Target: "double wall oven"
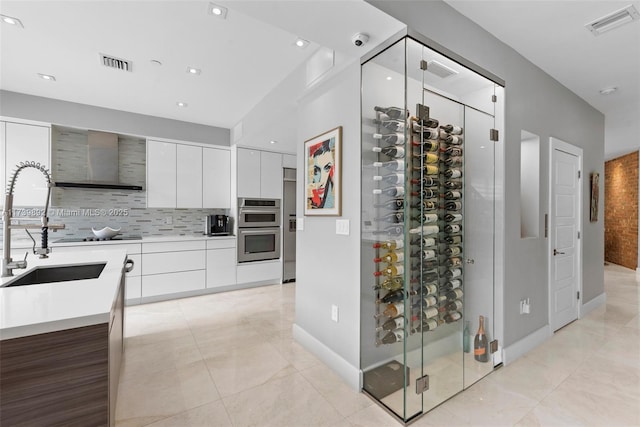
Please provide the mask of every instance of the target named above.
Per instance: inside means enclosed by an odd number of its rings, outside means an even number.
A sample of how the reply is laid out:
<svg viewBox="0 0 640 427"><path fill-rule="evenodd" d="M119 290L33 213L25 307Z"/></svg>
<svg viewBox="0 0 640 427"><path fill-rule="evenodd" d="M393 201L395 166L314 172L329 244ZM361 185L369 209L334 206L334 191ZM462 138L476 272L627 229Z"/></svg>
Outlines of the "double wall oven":
<svg viewBox="0 0 640 427"><path fill-rule="evenodd" d="M238 198L238 263L262 260L280 259L281 214L280 200L275 199Z"/></svg>

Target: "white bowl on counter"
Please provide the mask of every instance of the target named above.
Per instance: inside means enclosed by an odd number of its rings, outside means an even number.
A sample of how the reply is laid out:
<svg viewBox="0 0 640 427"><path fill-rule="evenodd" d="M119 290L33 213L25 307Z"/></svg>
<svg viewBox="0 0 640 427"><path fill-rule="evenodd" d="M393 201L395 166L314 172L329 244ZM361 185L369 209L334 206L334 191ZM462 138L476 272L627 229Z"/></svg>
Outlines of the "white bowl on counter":
<svg viewBox="0 0 640 427"><path fill-rule="evenodd" d="M92 229L93 234L98 238L101 239L107 239L112 238L118 234L119 234L121 228L114 229L109 227L104 227L104 228L97 230L93 228Z"/></svg>

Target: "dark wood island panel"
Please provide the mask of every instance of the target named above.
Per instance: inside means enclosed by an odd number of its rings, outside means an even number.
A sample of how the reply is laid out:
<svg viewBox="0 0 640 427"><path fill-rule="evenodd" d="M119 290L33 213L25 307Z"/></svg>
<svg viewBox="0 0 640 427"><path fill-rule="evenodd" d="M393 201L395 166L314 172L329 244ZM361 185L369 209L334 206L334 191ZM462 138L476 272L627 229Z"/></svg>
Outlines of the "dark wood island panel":
<svg viewBox="0 0 640 427"><path fill-rule="evenodd" d="M0 425L13 426L61 425L70 426L109 426L109 323L101 324L0 341Z"/></svg>

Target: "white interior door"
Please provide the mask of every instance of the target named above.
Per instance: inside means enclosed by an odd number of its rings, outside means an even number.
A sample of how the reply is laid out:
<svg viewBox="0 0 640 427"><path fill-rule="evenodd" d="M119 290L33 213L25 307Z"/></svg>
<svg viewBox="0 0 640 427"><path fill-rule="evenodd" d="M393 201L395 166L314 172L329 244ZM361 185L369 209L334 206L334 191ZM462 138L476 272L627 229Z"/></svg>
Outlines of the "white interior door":
<svg viewBox="0 0 640 427"><path fill-rule="evenodd" d="M550 258L549 262L550 270L550 324L554 331L578 318L581 283L581 253L579 243L579 238L581 211L580 173L582 150L551 137L551 189L550 193L551 203L550 210L551 214L550 223Z"/></svg>

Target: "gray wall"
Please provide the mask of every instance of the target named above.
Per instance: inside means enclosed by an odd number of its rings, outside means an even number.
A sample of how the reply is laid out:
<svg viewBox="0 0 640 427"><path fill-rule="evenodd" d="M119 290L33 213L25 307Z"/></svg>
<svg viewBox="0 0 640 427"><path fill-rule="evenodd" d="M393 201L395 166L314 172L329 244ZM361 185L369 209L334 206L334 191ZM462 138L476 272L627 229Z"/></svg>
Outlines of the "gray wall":
<svg viewBox="0 0 640 427"><path fill-rule="evenodd" d="M138 136L162 138L204 143L226 146L230 146L230 130L228 129L128 112L81 104L2 90L0 94L0 116L38 121L60 125L87 129L107 131Z"/></svg>
<svg viewBox="0 0 640 427"><path fill-rule="evenodd" d="M505 245L506 249L504 303L504 345L508 346L548 324L547 242L542 231L540 239L520 239L520 131L524 129L541 136L541 231L543 226L544 214L548 212L549 137L553 136L584 149L583 176L587 177L593 172L604 172L604 116L511 48L441 1L366 1L405 23L411 28L476 64L506 80L505 191ZM583 204L583 304L604 293L604 238L603 221L589 223L589 198L584 196ZM529 297L531 302L531 315L519 315L519 300ZM582 179L583 196L589 194L589 179Z"/></svg>
<svg viewBox="0 0 640 427"><path fill-rule="evenodd" d="M304 231L297 232L296 301L296 311L295 324L338 355L357 371L359 367L360 295L360 90L360 64L355 61L342 72L324 83L299 101L297 123L298 157L297 182L298 194L305 194L304 187L303 141L342 125L342 219L350 219L350 235L335 235L336 217L304 216ZM339 309L339 323L331 321L331 304L337 305ZM305 200L298 196L297 203L298 217L302 216Z"/></svg>

